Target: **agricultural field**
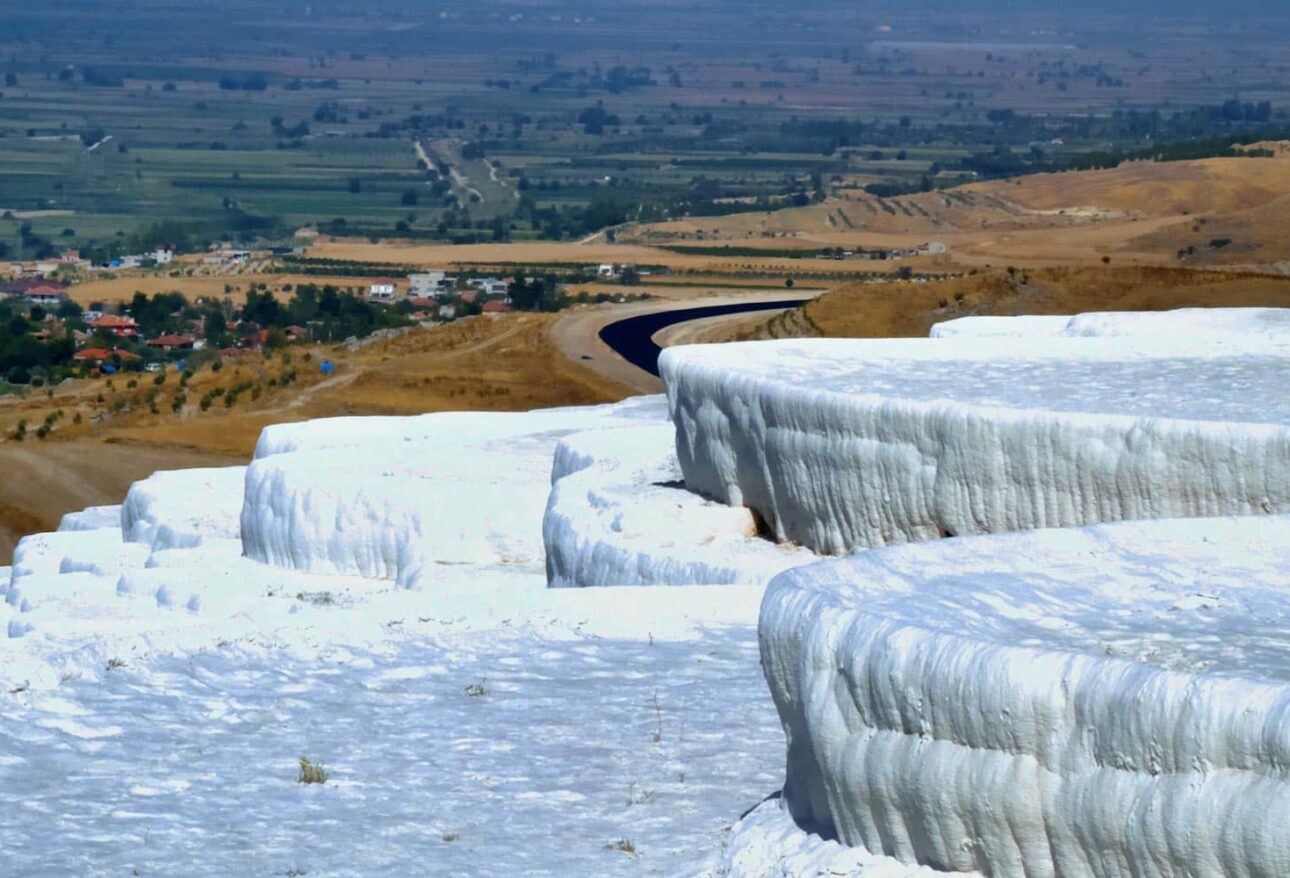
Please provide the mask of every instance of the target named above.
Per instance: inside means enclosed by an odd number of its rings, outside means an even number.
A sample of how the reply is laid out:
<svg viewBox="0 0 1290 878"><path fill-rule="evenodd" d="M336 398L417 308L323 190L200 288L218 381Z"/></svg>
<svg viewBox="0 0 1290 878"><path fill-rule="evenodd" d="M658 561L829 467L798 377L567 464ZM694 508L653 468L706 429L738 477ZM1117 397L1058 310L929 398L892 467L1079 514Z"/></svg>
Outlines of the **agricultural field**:
<svg viewBox="0 0 1290 878"><path fill-rule="evenodd" d="M699 9L648 4L435 4L380 0L356 12L342 4L243 3L219 5L70 3L8 11L0 51L0 256L32 258L70 245L98 255L155 242L199 246L220 239L289 244L296 229L310 225L339 236L476 244L532 240L580 240L627 222L667 222L841 202L831 215L839 232L870 211L892 219L922 219L900 194L1138 152L1158 144L1283 133L1290 52L1283 21L1248 19L1224 29L1205 28L1186 16L1064 17L1035 12L996 16L824 3L790 10L718 2Z"/></svg>

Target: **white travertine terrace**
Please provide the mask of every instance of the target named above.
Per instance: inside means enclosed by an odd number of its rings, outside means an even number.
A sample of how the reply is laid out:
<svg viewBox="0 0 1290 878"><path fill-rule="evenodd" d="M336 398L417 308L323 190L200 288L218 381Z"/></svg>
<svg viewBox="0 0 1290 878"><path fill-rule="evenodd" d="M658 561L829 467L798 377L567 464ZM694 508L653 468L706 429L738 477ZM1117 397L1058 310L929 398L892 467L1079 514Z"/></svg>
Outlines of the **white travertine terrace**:
<svg viewBox="0 0 1290 878"><path fill-rule="evenodd" d="M1175 520L962 539L882 549L788 571L771 582L763 602L760 631L764 670L789 740L784 799L799 826L912 863L992 875L1061 876L1266 876L1290 874L1290 681L1290 594L1283 577L1290 560L1290 518Z"/></svg>
<svg viewBox="0 0 1290 878"><path fill-rule="evenodd" d="M1080 337L1176 336L1189 335L1211 338L1218 335L1258 336L1284 336L1290 333L1290 309L1274 308L1185 308L1160 312L1091 312L1075 315L970 316L934 324L930 333L931 338L1057 336Z"/></svg>
<svg viewBox="0 0 1290 878"><path fill-rule="evenodd" d="M126 541L146 544L157 549L191 547L212 539L236 539L239 535L239 519L246 466L199 468L158 472L131 485L121 509L119 525Z"/></svg>
<svg viewBox="0 0 1290 878"><path fill-rule="evenodd" d="M781 570L816 559L804 550L778 545L759 536L756 520L749 510L716 503L684 489L673 445L674 431L669 423L586 432L562 440L556 448L551 490L543 525L548 582L554 587L634 585L763 584Z"/></svg>
<svg viewBox="0 0 1290 878"><path fill-rule="evenodd" d="M1290 342L1254 338L1206 343L1193 339L1124 342L1114 338L999 338L984 346L979 339L768 342L669 348L660 360L677 434L677 450L686 485L717 500L758 510L779 537L825 553L845 553L869 547L955 536L1136 519L1262 514L1290 509Z"/></svg>
<svg viewBox="0 0 1290 878"><path fill-rule="evenodd" d="M257 447L257 458L246 471L240 530L244 551L253 560L301 571L390 579L409 587L434 581L436 568L448 564L541 563L543 550L541 524L549 493L552 454L560 439L576 431L660 421L663 411L660 397L645 397L618 405L509 414L450 413L404 418L342 418L313 422L309 430L297 424L266 428Z"/></svg>

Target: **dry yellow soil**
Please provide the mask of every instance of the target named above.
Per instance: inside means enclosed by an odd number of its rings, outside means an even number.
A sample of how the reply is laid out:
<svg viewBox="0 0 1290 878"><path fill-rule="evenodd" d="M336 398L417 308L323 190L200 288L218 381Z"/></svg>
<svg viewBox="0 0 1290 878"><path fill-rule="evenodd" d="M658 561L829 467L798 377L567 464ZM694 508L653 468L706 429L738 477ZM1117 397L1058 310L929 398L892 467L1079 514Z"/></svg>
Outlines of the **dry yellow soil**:
<svg viewBox="0 0 1290 878"><path fill-rule="evenodd" d="M738 338L817 337L925 337L934 323L971 315L1072 314L1091 311L1160 310L1189 307L1290 307L1290 278L1257 274L1148 267L1084 267L985 272L927 283L887 282L843 286L803 306L755 325L708 336L705 340L716 341Z"/></svg>

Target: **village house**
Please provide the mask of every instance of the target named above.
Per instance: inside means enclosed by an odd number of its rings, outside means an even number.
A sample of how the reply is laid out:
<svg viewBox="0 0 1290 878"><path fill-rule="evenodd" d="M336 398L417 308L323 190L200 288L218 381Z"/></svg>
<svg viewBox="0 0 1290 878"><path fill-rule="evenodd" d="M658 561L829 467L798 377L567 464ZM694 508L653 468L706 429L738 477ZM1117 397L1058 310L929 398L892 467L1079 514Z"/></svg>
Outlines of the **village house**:
<svg viewBox="0 0 1290 878"><path fill-rule="evenodd" d="M150 340L146 343L149 347L162 350L167 353L185 350L194 350L196 339L191 336L169 334Z"/></svg>
<svg viewBox="0 0 1290 878"><path fill-rule="evenodd" d="M122 361L135 361L143 359L138 355L126 350L110 350L103 348L88 348L74 354L72 358L74 362L97 365L111 361L115 357Z"/></svg>
<svg viewBox="0 0 1290 878"><path fill-rule="evenodd" d="M121 315L105 314L88 325L92 332L99 333L105 333L113 336L130 338L138 336L138 325L131 317Z"/></svg>
<svg viewBox="0 0 1290 878"><path fill-rule="evenodd" d="M428 271L428 272L408 274L409 288L408 296L414 298L432 298L442 295L451 289L452 280L442 271Z"/></svg>
<svg viewBox="0 0 1290 878"><path fill-rule="evenodd" d="M248 263L251 257L251 252L247 250L220 249L208 253L202 257L202 263L210 265L235 265Z"/></svg>
<svg viewBox="0 0 1290 878"><path fill-rule="evenodd" d="M482 312L486 314L501 313L509 312L512 310L510 305L501 300L493 299L484 303L482 307Z"/></svg>
<svg viewBox="0 0 1290 878"><path fill-rule="evenodd" d="M390 279L377 279L370 283L367 296L369 302L391 304L396 300L398 293L397 281Z"/></svg>
<svg viewBox="0 0 1290 878"><path fill-rule="evenodd" d="M298 325L291 325L284 328L284 335L290 340L301 340L308 339L310 334L308 328Z"/></svg>
<svg viewBox="0 0 1290 878"><path fill-rule="evenodd" d="M56 307L61 304L65 296L65 285L50 282L33 285L27 291L25 295L26 300L34 305L49 306Z"/></svg>
<svg viewBox="0 0 1290 878"><path fill-rule="evenodd" d="M161 266L170 264L174 258L174 251L168 248L157 248L147 255L156 265Z"/></svg>
<svg viewBox="0 0 1290 878"><path fill-rule="evenodd" d="M468 285L478 290L483 294L487 296L501 296L507 294L509 287L509 282L505 280L493 277L486 278L475 278L468 281Z"/></svg>
<svg viewBox="0 0 1290 878"><path fill-rule="evenodd" d="M18 278L3 283L3 289L10 294L26 298L34 291L39 291L43 293L48 293L54 291L65 294L66 284L56 280L48 280L41 278Z"/></svg>

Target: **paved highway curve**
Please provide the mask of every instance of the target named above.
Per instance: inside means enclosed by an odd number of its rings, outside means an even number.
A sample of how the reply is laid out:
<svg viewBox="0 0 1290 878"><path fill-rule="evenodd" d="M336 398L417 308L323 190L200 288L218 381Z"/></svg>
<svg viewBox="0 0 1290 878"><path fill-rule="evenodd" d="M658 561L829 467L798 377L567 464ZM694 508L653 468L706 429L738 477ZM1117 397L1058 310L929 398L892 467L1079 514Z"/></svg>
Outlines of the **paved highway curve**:
<svg viewBox="0 0 1290 878"><path fill-rule="evenodd" d="M735 314L791 308L804 304L808 299L778 300L661 311L629 318L609 324L599 331L599 335L602 341L628 362L653 375L658 376L658 358L662 349L652 340L655 334L668 326L689 321Z"/></svg>

